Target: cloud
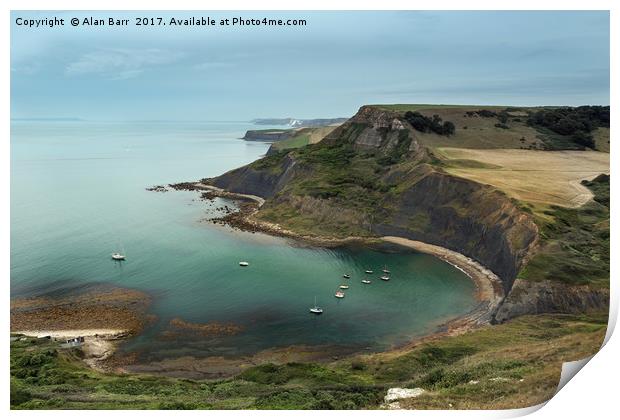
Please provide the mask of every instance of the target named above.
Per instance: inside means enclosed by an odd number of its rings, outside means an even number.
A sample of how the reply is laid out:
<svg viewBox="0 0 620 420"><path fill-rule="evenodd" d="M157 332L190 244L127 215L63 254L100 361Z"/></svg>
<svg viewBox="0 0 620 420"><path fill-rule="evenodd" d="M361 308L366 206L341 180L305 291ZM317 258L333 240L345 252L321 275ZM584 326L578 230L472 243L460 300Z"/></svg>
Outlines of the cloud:
<svg viewBox="0 0 620 420"><path fill-rule="evenodd" d="M27 63L25 64L15 65L11 67L11 72L12 72L24 75L33 75L39 72L39 71L41 67L39 63Z"/></svg>
<svg viewBox="0 0 620 420"><path fill-rule="evenodd" d="M151 68L168 64L178 61L183 57L183 53L157 49L108 49L89 53L82 55L78 60L68 64L65 70L66 75L75 76L92 74L115 80L122 80L137 77L145 71Z"/></svg>
<svg viewBox="0 0 620 420"><path fill-rule="evenodd" d="M219 61L221 62L205 62L199 63L193 66L194 69L199 70L205 70L221 68L225 68L232 67L232 63L227 62L223 62Z"/></svg>

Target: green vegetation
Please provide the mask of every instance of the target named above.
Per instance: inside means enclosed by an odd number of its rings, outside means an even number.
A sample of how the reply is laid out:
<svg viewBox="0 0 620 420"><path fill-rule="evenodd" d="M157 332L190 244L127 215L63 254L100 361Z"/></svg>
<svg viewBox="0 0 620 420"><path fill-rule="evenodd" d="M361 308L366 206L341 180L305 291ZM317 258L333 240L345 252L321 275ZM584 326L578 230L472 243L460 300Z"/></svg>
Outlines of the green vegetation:
<svg viewBox="0 0 620 420"><path fill-rule="evenodd" d="M57 343L49 340L20 337L11 343L11 407L17 409L342 409L377 408L389 387L423 387L426 393L408 403L415 408L446 408L450 402L454 408L496 408L523 407L541 402L551 397L557 385L562 361L579 359L595 352L602 342L607 322L606 314L592 314L585 316L551 315L522 317L501 325L486 327L460 336L438 338L407 351L352 357L328 364L309 363L267 364L250 368L233 378L215 381L178 379L138 374L107 374L90 370L81 362L76 349L60 349Z"/></svg>
<svg viewBox="0 0 620 420"><path fill-rule="evenodd" d="M594 200L579 208L570 208L554 206L544 212L547 218L539 220L541 242L541 249L520 273L520 277L531 281L546 280L554 280L572 284L588 284L596 286L609 287L610 243L609 218L609 176L603 174L590 181L583 182L594 194Z"/></svg>
<svg viewBox="0 0 620 420"><path fill-rule="evenodd" d="M292 149L302 147L309 144L310 140L310 134L303 133L295 136L289 139L284 140L272 143L272 148L279 151L287 149Z"/></svg>
<svg viewBox="0 0 620 420"><path fill-rule="evenodd" d="M283 158L287 155L287 151L283 150L284 151L279 151L256 161L252 162L249 166L256 170L267 170L275 174L281 173L282 169Z"/></svg>
<svg viewBox="0 0 620 420"><path fill-rule="evenodd" d="M437 114L435 114L430 118L423 115L418 112L407 111L404 115L404 119L411 124L412 127L418 131L425 133L431 132L440 135L449 136L455 133L455 125L449 121L442 121L442 118Z"/></svg>
<svg viewBox="0 0 620 420"><path fill-rule="evenodd" d="M597 106L567 107L552 106L546 107L520 107L465 105L395 104L391 105L373 105L377 108L398 113L402 117L407 113L417 113L431 119L434 114L460 128L448 137L432 130L428 130L418 137L426 146L435 147L498 148L561 150L583 150L587 148L609 152L609 107Z"/></svg>
<svg viewBox="0 0 620 420"><path fill-rule="evenodd" d="M583 150L587 148L595 149L596 144L591 132L600 127L610 127L610 106L581 106L576 108L566 107L550 109L543 109L530 113L527 124L541 130L545 135L544 140L549 149L574 149Z"/></svg>
<svg viewBox="0 0 620 420"><path fill-rule="evenodd" d="M261 208L259 216L264 220L276 222L286 221L286 226L295 226L295 230L301 233L308 232L323 234L328 236L349 234L365 236L369 234L368 221L379 216L377 202L384 200L395 186L385 177L392 166L406 161L411 140L408 130L401 130L397 133L396 144L386 152L384 147L377 150L360 151L355 149L354 141L367 126L363 124L352 124L336 139L329 138L321 142L289 151L291 157L295 159L299 168L310 168L303 177L297 177L289 181L284 191ZM284 199L293 197L309 197L316 199L329 200L329 206L342 209L338 214L331 214L317 223L316 215L306 215L296 209L293 202ZM261 162L260 166L280 165L281 155L272 155L267 158L269 162ZM348 217L364 217L363 220L346 219ZM386 136L383 141L388 141Z"/></svg>
<svg viewBox="0 0 620 420"><path fill-rule="evenodd" d="M295 135L290 138L272 143L270 153L283 150L300 148L309 144L317 143L334 130L337 126L320 126L318 127L312 127L295 130Z"/></svg>

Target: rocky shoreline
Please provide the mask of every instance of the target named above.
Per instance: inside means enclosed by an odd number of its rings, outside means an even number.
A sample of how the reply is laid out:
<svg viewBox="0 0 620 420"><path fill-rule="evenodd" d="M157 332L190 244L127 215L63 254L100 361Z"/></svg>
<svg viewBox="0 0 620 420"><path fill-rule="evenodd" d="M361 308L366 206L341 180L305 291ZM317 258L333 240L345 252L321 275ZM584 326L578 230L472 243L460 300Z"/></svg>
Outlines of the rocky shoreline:
<svg viewBox="0 0 620 420"><path fill-rule="evenodd" d="M44 296L12 299L10 305L10 333L35 337L47 337L52 340L63 342L69 339L83 337L83 342L78 346L82 353L84 361L90 366L98 370L107 370L106 362L114 353L120 341L140 333L148 323L154 319L146 313L152 299L147 293L136 290L103 285L91 291L71 293L60 298Z"/></svg>
<svg viewBox="0 0 620 420"><path fill-rule="evenodd" d="M82 348L84 361L94 369L108 371L147 372L173 376L192 377L196 375L210 378L230 376L238 373L243 366L247 367L266 361L272 362L280 360L329 361L335 357L328 348L301 348L271 349L251 357L226 361L213 358L202 360L191 358L164 361L151 365L139 364L130 357L126 360L114 354L120 340L139 334L148 322L152 321L146 311L150 303L150 297L143 292L113 287L57 299L42 297L11 300L11 333L40 337L45 336L62 341L79 335L85 338ZM498 276L475 261L459 253L437 246L393 236L332 238L297 234L278 225L257 220L253 216L265 202L263 198L253 195L233 193L199 182L191 182L152 187L149 191L164 192L169 189L200 192L203 200L224 198L236 201L237 210L226 206L221 207L225 214L210 221L244 231L257 232L294 239L314 246L333 247L353 243L367 245L390 243L435 256L463 271L476 284L478 305L471 311L440 326L436 332L387 352L398 352L440 336L461 334L481 326L490 324L493 315L504 298L503 290ZM181 330L198 330L206 334L225 327L229 330L231 326L208 326L189 324L180 320L173 325ZM349 351L343 353L336 351L341 356L357 353Z"/></svg>
<svg viewBox="0 0 620 420"><path fill-rule="evenodd" d="M237 201L239 205L237 211L229 211L226 215L210 220L214 223L225 225L244 231L255 233L264 233L269 235L289 238L316 246L331 247L354 243L369 245L385 242L391 243L435 256L462 271L472 280L477 289L476 297L479 302L475 309L464 315L443 325L442 334L449 330L454 334L467 331L474 327L490 324L505 296L500 278L494 273L483 265L464 255L446 248L400 237L393 236L375 237L358 237L334 238L306 235L302 235L273 223L257 220L254 216L266 200L258 196L229 192L217 187L211 186L199 181L169 185L172 189L204 192L201 197L210 200L217 197L226 198Z"/></svg>

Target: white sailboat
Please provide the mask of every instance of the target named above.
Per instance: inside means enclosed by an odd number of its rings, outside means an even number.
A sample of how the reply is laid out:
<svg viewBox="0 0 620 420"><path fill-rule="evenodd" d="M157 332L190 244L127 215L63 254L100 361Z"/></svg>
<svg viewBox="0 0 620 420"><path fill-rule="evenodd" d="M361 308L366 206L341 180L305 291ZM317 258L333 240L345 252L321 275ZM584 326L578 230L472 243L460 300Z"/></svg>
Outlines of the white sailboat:
<svg viewBox="0 0 620 420"><path fill-rule="evenodd" d="M387 265L384 265L383 273L388 274L390 274L390 272L387 267Z"/></svg>
<svg viewBox="0 0 620 420"><path fill-rule="evenodd" d="M317 306L316 297L315 295L315 300L314 307L310 308L309 311L314 314L321 314L323 313L323 309Z"/></svg>
<svg viewBox="0 0 620 420"><path fill-rule="evenodd" d="M124 251L122 246L120 246L118 247L122 250L119 252L114 252L111 254L111 258L116 261L124 261L126 258L124 254Z"/></svg>
<svg viewBox="0 0 620 420"><path fill-rule="evenodd" d="M371 280L365 279L364 278L361 282L364 284L370 284L371 282Z"/></svg>

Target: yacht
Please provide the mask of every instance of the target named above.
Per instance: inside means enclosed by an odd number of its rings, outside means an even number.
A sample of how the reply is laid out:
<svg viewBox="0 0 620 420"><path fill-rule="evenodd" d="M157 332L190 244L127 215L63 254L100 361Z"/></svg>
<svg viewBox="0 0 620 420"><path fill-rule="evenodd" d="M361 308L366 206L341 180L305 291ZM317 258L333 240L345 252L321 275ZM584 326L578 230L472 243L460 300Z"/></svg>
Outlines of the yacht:
<svg viewBox="0 0 620 420"><path fill-rule="evenodd" d="M343 298L345 297L345 293L341 290L337 290L335 294L335 297L338 298Z"/></svg>
<svg viewBox="0 0 620 420"><path fill-rule="evenodd" d="M113 260L120 261L124 261L126 257L122 254L117 252L113 252L111 256Z"/></svg>
<svg viewBox="0 0 620 420"><path fill-rule="evenodd" d="M249 263L245 261L241 261L240 263L239 261L239 265L243 267L245 267L249 266Z"/></svg>
<svg viewBox="0 0 620 420"><path fill-rule="evenodd" d="M389 281L390 279L390 277L386 275L383 275L383 276L379 278L384 281Z"/></svg>
<svg viewBox="0 0 620 420"><path fill-rule="evenodd" d="M323 313L323 309L317 306L316 299L316 295L315 297L315 302L314 307L310 308L309 311L314 314L321 314Z"/></svg>
<svg viewBox="0 0 620 420"><path fill-rule="evenodd" d="M364 278L361 282L364 284L370 284L371 282L371 280L365 279Z"/></svg>

